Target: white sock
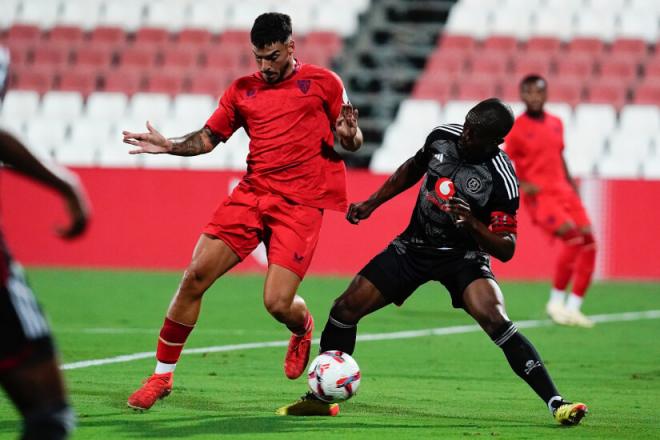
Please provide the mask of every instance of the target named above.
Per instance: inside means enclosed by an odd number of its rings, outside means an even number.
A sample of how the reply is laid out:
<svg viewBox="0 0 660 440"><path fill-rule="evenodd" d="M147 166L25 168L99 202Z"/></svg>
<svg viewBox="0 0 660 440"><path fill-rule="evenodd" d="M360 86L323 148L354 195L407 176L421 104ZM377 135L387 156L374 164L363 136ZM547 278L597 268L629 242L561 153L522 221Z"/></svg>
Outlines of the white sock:
<svg viewBox="0 0 660 440"><path fill-rule="evenodd" d="M550 292L550 296L549 301L551 303L559 303L563 304L564 303L566 298L566 294L565 291L554 288L552 288Z"/></svg>
<svg viewBox="0 0 660 440"><path fill-rule="evenodd" d="M553 404L555 401L559 401L560 402L563 400L561 396L553 396L547 403L548 409L550 410L551 414L554 414L554 409Z"/></svg>
<svg viewBox="0 0 660 440"><path fill-rule="evenodd" d="M581 307L583 301L583 297L581 297L575 294L576 293L571 293L568 297L566 303L566 309L572 311L579 311Z"/></svg>
<svg viewBox="0 0 660 440"><path fill-rule="evenodd" d="M155 370L155 374L162 374L166 373L175 372L174 371L176 367L176 363L170 364L157 361L157 364Z"/></svg>

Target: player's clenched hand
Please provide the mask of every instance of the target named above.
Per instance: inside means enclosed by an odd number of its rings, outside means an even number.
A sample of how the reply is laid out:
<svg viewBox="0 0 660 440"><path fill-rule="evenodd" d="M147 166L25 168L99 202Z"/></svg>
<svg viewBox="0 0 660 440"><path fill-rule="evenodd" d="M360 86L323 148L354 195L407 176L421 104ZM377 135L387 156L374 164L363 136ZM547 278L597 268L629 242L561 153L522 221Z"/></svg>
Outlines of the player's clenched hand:
<svg viewBox="0 0 660 440"><path fill-rule="evenodd" d="M81 186L78 183L76 179L64 194L67 206L70 222L66 227L57 227L56 232L61 238L70 239L77 237L85 230L88 224L90 213L89 204Z"/></svg>
<svg viewBox="0 0 660 440"><path fill-rule="evenodd" d="M446 212L451 215L456 219L455 223L458 225L463 224L470 224L474 219L469 204L465 201L457 197L451 197L441 208Z"/></svg>
<svg viewBox="0 0 660 440"><path fill-rule="evenodd" d="M358 224L360 221L369 217L376 207L368 201L356 203L350 205L347 213L346 218L350 223L354 224Z"/></svg>
<svg viewBox="0 0 660 440"><path fill-rule="evenodd" d="M359 111L348 104L343 104L339 116L336 121L335 126L336 132L338 136L345 139L352 140L356 136L358 127L357 120Z"/></svg>
<svg viewBox="0 0 660 440"><path fill-rule="evenodd" d="M169 153L170 142L147 121L146 126L149 132L145 133L134 133L126 131L122 131L123 137L123 142L140 148L134 150L130 150L128 154L140 154L144 153L157 154Z"/></svg>

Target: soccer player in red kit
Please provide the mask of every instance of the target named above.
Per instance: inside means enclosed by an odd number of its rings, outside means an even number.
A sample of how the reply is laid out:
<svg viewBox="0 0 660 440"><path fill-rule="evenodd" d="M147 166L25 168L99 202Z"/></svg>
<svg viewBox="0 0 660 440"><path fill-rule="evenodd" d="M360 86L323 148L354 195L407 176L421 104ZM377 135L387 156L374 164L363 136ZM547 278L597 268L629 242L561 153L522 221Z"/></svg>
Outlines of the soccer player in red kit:
<svg viewBox="0 0 660 440"><path fill-rule="evenodd" d="M531 214L533 222L550 235L563 241L563 247L556 264L550 297L546 307L547 314L558 324L592 327L594 323L580 311L584 296L591 282L595 264L596 248L589 218L582 204L575 184L569 173L562 154L564 146L562 121L543 110L547 97L547 81L538 75L529 75L523 79L520 85L521 97L526 106L526 112L517 118L513 128L506 139L506 150L516 167L525 206ZM572 279L572 291L567 297L566 290Z"/></svg>
<svg viewBox="0 0 660 440"><path fill-rule="evenodd" d="M169 307L158 341L156 371L128 400L129 407L145 410L171 392L174 370L186 340L198 319L203 294L213 282L249 255L262 240L267 247L269 264L264 287L264 304L269 313L292 332L284 364L285 375L293 380L303 373L309 358L313 319L303 300L296 291L310 264L318 240L324 209L346 211L345 166L334 150L334 131L345 150L356 151L362 144L362 134L357 124L358 113L350 104L340 78L328 69L302 63L295 59L290 16L278 13L265 13L256 18L250 34L259 72L236 79L224 93L217 108L202 129L179 138L166 139L147 122L148 133L124 133L124 142L138 147L130 153L168 154L189 156L207 153L243 126L250 138L247 172L230 196L221 203L200 236L191 261Z"/></svg>

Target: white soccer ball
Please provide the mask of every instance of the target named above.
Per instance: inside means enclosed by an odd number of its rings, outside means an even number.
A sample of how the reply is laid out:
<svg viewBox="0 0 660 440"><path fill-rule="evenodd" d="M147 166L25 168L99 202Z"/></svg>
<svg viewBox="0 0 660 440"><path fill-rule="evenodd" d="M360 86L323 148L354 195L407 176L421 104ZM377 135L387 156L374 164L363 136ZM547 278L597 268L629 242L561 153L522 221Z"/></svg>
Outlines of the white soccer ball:
<svg viewBox="0 0 660 440"><path fill-rule="evenodd" d="M356 362L349 354L339 351L326 351L315 358L312 362L308 370L308 382L310 389L315 396L324 401L330 403L343 401L349 399L357 392L361 378L359 366Z"/></svg>

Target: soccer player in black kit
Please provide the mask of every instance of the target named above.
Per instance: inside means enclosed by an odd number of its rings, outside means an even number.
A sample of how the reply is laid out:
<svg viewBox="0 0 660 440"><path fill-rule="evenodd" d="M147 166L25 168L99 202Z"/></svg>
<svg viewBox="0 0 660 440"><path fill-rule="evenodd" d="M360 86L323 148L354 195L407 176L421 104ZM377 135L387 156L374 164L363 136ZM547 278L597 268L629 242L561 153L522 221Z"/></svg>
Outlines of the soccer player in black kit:
<svg viewBox="0 0 660 440"><path fill-rule="evenodd" d="M376 208L424 178L409 226L361 270L341 296L335 300L321 338L320 351L337 350L352 354L355 347L357 324L361 318L391 303L400 305L421 285L432 280L441 282L450 293L453 306L469 313L503 352L513 370L542 398L557 421L567 425L577 425L587 412L586 404L567 402L556 389L537 351L509 319L504 308L503 296L490 268L490 255L505 262L513 258L516 241L516 214L519 204L518 182L509 158L499 147L515 121L510 108L497 99L492 98L479 103L468 112L464 124L450 124L437 127L428 136L424 145L416 154L401 165L394 173L368 200L351 205L347 214L348 221L355 224L369 217ZM337 415L337 407L319 400L309 393L297 402L277 410L279 415Z"/></svg>

